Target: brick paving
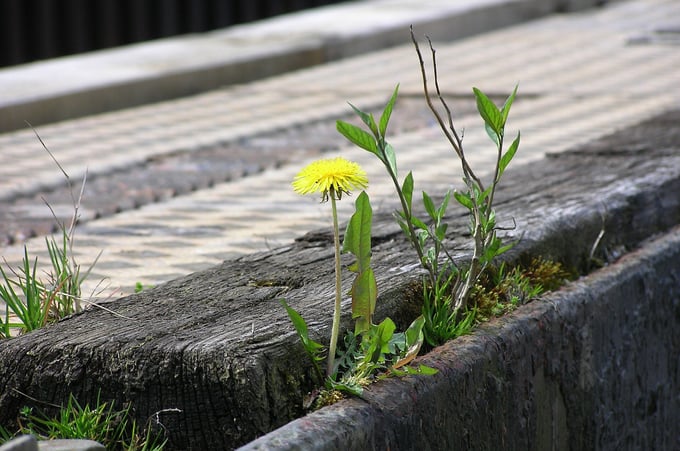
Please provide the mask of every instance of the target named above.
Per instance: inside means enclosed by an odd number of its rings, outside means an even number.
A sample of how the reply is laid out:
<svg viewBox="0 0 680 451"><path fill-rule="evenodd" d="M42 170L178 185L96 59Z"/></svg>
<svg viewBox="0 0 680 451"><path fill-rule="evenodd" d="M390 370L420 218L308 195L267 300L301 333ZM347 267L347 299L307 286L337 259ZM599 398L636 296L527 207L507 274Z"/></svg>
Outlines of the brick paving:
<svg viewBox="0 0 680 451"><path fill-rule="evenodd" d="M77 231L76 254L84 266L103 252L85 290L94 291L99 280L106 280L99 297L129 293L137 281L151 286L247 253L283 246L311 229L329 226L329 208L314 198L296 196L290 188L291 179L302 166L318 156L342 155L363 165L369 174L371 200L377 210L390 208L391 188L374 156L334 139L315 140L313 135L328 136L334 120L348 114L347 100L362 108L377 108L385 102L397 82L403 97L419 98L422 88L414 47L406 45L190 97L39 127L39 133L71 178L78 181L87 169L93 188L83 208L84 225ZM471 86L503 97L519 82L519 96L511 112L508 133L522 132L522 144L510 171L552 152L559 152L593 140L680 105L680 48L675 42L653 37L674 18L680 17L680 3L668 0L614 2L601 9L550 17L454 42L436 42L441 86L456 107L456 123L465 129L464 142L473 167L489 168L494 152L472 107ZM14 208L13 217L41 216L39 202L21 210L21 202L63 186L65 180L29 129L0 135L0 200ZM425 184L446 188L459 182L457 163L438 129L421 108L406 102L404 111L397 105L392 143L396 149L401 171L413 170L417 189ZM21 258L23 237L19 231L1 253L11 263ZM25 241L30 251L45 261L44 238L38 236ZM49 199L59 212L67 210L69 199ZM352 202L340 201L341 215L349 216ZM201 175L193 180L186 172L192 167Z"/></svg>

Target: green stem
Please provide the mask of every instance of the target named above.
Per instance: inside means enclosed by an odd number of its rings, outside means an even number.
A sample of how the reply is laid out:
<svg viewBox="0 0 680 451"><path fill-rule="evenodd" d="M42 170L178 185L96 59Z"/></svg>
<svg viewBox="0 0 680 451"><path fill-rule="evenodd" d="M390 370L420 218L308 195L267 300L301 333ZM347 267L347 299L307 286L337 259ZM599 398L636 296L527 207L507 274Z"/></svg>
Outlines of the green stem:
<svg viewBox="0 0 680 451"><path fill-rule="evenodd" d="M336 351L339 332L341 312L341 293L342 295L341 278L340 251L339 231L335 192L332 186L329 191L329 195L331 202L333 221L333 228L335 252L335 302L333 320L327 367L327 376L331 377L333 373L334 363Z"/></svg>
<svg viewBox="0 0 680 451"><path fill-rule="evenodd" d="M409 233L408 237L417 254L420 263L428 273L430 283L434 286L436 279L436 273L433 267L424 258L424 253L418 240L414 225L413 226L411 207L406 200L396 175L392 169L388 162L385 148L386 146L384 138L376 137L378 146L381 154L381 159L388 173L392 180L401 203L402 209L404 213Z"/></svg>

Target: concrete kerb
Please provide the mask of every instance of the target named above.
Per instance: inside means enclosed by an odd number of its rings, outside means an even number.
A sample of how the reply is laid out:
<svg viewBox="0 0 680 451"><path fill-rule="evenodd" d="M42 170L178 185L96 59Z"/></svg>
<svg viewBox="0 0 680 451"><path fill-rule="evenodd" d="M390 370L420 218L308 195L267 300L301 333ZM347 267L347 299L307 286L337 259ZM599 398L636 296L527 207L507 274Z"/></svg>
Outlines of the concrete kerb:
<svg viewBox="0 0 680 451"><path fill-rule="evenodd" d="M541 1L537 0L496 0L452 2L445 0L425 3L410 0L377 0L334 5L208 33L166 39L124 47L23 65L0 70L0 133L25 127L26 121L37 125L189 95L230 84L246 82L321 63L405 43L409 39L408 26L412 24L422 33L430 34L434 39L453 40L539 17L561 10L579 9L599 4L596 0Z"/></svg>

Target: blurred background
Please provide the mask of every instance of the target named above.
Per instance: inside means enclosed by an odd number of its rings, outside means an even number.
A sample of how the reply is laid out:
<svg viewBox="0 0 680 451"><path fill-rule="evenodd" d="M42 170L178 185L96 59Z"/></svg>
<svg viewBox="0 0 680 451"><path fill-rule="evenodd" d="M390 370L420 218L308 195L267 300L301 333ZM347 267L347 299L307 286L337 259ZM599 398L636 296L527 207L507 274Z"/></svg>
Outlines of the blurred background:
<svg viewBox="0 0 680 451"><path fill-rule="evenodd" d="M73 54L171 36L208 31L232 25L250 22L282 14L334 3L342 3L342 0L0 0L0 67L4 67L44 59Z"/></svg>

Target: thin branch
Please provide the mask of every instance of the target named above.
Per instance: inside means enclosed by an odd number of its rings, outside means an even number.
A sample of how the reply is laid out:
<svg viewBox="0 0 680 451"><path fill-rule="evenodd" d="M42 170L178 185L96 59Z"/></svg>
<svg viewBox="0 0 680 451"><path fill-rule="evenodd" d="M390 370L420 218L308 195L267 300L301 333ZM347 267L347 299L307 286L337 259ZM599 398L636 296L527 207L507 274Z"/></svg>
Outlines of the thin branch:
<svg viewBox="0 0 680 451"><path fill-rule="evenodd" d="M58 408L63 408L63 406L55 404L40 400L29 395L15 388L11 388L11 390L21 395L34 402L53 407Z"/></svg>
<svg viewBox="0 0 680 451"><path fill-rule="evenodd" d="M422 79L425 97L428 107L431 111L445 136L460 159L463 169L464 175L468 178L472 179L483 191L483 185L478 177L474 174L465 157L462 146L462 140L455 130L452 117L451 111L444 99L439 88L438 74L436 67L436 53L429 38L428 40L432 54L434 69L434 81L438 98L445 108L447 115L448 126L440 114L435 107L429 92L427 77L424 61L419 45L415 37L412 25L410 29L411 34L411 38L418 56Z"/></svg>
<svg viewBox="0 0 680 451"><path fill-rule="evenodd" d="M426 37L431 51L433 67L435 89L440 102L445 110L447 116L449 129L455 139L456 143L452 143L455 149L457 143L457 151L461 154L463 154L463 150L462 139L458 135L453 123L452 113L448 105L445 101L441 93L438 77L438 73L436 56L436 52L430 38Z"/></svg>

